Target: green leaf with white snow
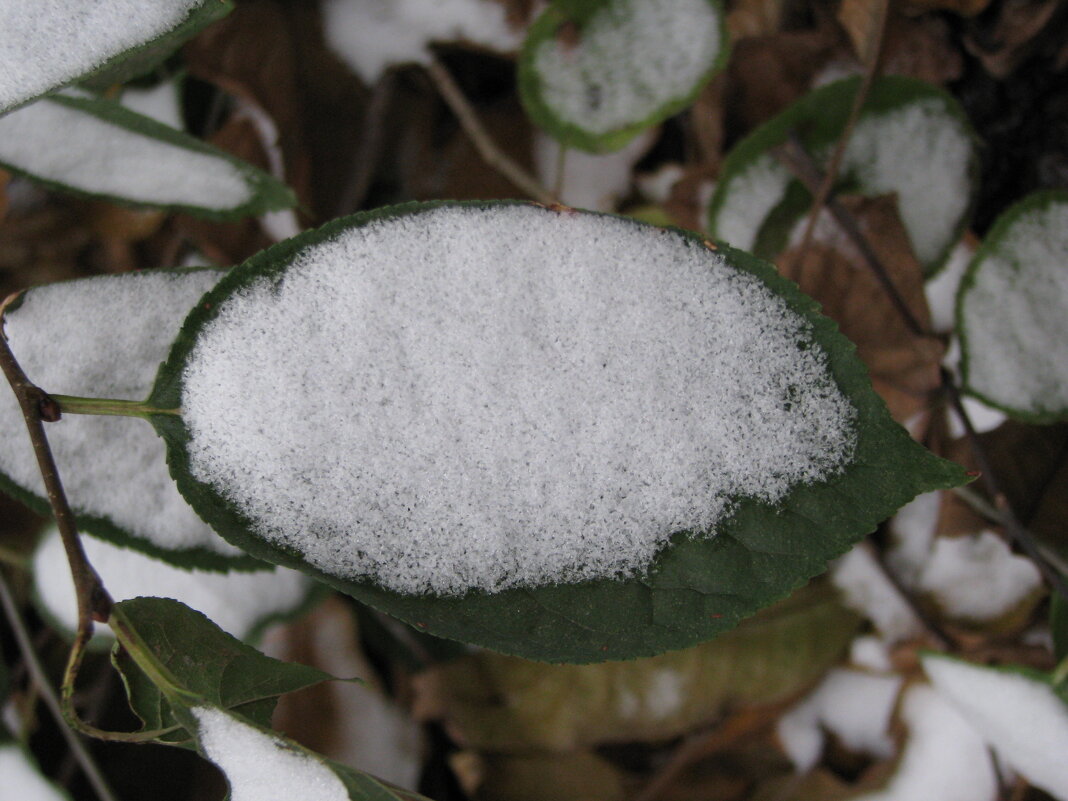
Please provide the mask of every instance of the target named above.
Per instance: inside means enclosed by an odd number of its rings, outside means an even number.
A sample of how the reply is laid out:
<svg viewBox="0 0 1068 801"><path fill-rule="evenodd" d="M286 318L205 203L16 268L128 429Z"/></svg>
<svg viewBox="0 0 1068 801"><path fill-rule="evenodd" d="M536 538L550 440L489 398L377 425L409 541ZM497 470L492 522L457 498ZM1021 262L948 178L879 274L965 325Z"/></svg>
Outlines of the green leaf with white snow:
<svg viewBox="0 0 1068 801"><path fill-rule="evenodd" d="M1062 801L1068 801L1068 763L1063 758L1068 751L1068 699L1063 690L1058 692L1047 675L1019 666L990 667L977 665L939 654L926 654L922 660L924 670L939 693L949 699L982 738L1006 762L1034 785Z"/></svg>
<svg viewBox="0 0 1068 801"><path fill-rule="evenodd" d="M798 587L918 492L963 483L963 469L933 457L891 421L851 346L799 291L764 262L683 231L660 229L624 218L516 203L407 204L344 219L280 244L236 268L190 315L152 394L152 404L183 411L151 418L168 444L170 466L184 496L219 533L259 558L304 570L359 599L431 633L538 660L588 662L651 655L710 638Z"/></svg>
<svg viewBox="0 0 1068 801"><path fill-rule="evenodd" d="M209 144L106 99L85 95L60 94L44 98L0 117L0 165L58 191L133 205L179 211L212 220L234 220L296 205L294 193L275 178Z"/></svg>
<svg viewBox="0 0 1068 801"><path fill-rule="evenodd" d="M643 130L658 123L689 105L709 78L726 63L729 44L727 27L718 0L597 0L581 3L554 3L531 25L521 53L518 79L522 101L530 117L565 145L593 152L617 150Z"/></svg>
<svg viewBox="0 0 1068 801"><path fill-rule="evenodd" d="M1068 418L1068 191L1052 191L1033 194L1007 210L994 224L972 262L959 288L957 300L957 331L961 344L961 370L965 390L1016 419L1037 424Z"/></svg>
<svg viewBox="0 0 1068 801"><path fill-rule="evenodd" d="M142 401L149 393L157 371L185 315L220 278L220 271L196 269L141 272L91 278L31 288L6 309L4 324L10 347L30 380L51 394ZM138 549L183 566L216 569L265 567L216 536L179 495L166 469L163 444L140 419L66 414L62 420L48 426L49 440L80 530ZM40 514L49 516L50 508L19 406L12 392L0 392L0 429L9 433L0 444L0 488Z"/></svg>
<svg viewBox="0 0 1068 801"><path fill-rule="evenodd" d="M915 253L929 276L941 266L964 228L977 174L976 138L959 103L948 93L915 79L889 75L874 82L848 143L835 190L873 197L896 192L900 215ZM794 134L818 163L825 160L844 131L861 79L850 78L816 89L742 140L729 152L709 208L708 227L714 236L769 260L785 249L813 199L775 154Z"/></svg>
<svg viewBox="0 0 1068 801"><path fill-rule="evenodd" d="M113 82L120 82L150 68L188 38L233 9L231 0L154 0L148 3L137 0L98 0L88 4L79 0L0 0L0 30L5 31L0 46L0 114L47 93L83 78L97 74Z"/></svg>

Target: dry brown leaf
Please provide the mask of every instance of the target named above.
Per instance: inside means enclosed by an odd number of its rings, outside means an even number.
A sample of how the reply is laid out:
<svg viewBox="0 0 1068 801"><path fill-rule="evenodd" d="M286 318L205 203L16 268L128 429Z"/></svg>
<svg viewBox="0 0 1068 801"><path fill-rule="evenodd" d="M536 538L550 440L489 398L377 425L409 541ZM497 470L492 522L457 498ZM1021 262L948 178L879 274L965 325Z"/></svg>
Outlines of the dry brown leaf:
<svg viewBox="0 0 1068 801"><path fill-rule="evenodd" d="M961 78L964 68L964 58L945 17L930 14L919 16L906 16L892 3L885 36L883 67L884 73L910 76L937 85L943 85Z"/></svg>
<svg viewBox="0 0 1068 801"><path fill-rule="evenodd" d="M703 163L688 167L672 187L668 200L663 205L663 209L678 226L699 232L705 227L706 205L711 186L718 173L716 166L710 163Z"/></svg>
<svg viewBox="0 0 1068 801"><path fill-rule="evenodd" d="M990 4L992 0L907 0L907 7L910 13L920 13L932 11L948 11L966 17L973 17L985 10Z"/></svg>
<svg viewBox="0 0 1068 801"><path fill-rule="evenodd" d="M11 176L7 171L0 169L0 222L3 222L9 206L6 188Z"/></svg>
<svg viewBox="0 0 1068 801"><path fill-rule="evenodd" d="M890 0L842 0L837 13L837 19L848 35L852 44L854 53L862 64L869 64L875 56L880 44L878 35L879 19L883 12L882 7Z"/></svg>
<svg viewBox="0 0 1068 801"><path fill-rule="evenodd" d="M737 42L744 38L762 36L777 33L782 26L784 14L784 0L740 0L732 5L726 20L732 41Z"/></svg>
<svg viewBox="0 0 1068 801"><path fill-rule="evenodd" d="M621 772L606 760L591 752L580 751L564 754L510 755L490 754L482 757L482 782L474 796L475 801L607 801L622 801L627 797Z"/></svg>
<svg viewBox="0 0 1068 801"><path fill-rule="evenodd" d="M1068 5L1054 0L1008 0L994 7L993 13L970 21L963 40L965 48L978 59L986 71L997 78L1005 78L1044 43L1059 45L1064 39L1065 24L1068 19Z"/></svg>
<svg viewBox="0 0 1068 801"><path fill-rule="evenodd" d="M944 349L938 341L913 335L874 276L849 243L840 240L814 243L805 254L791 249L778 258L781 273L798 283L803 292L822 304L824 313L836 321L844 334L857 346L858 355L870 369L873 386L886 402L894 419L903 424L930 410L932 392L940 386L940 362ZM922 325L928 325L929 315L923 290L922 269L912 253L892 197L873 199L843 197L840 201L859 223L870 244L880 258L901 295Z"/></svg>
<svg viewBox="0 0 1068 801"><path fill-rule="evenodd" d="M692 129L693 140L697 154L697 162L717 172L724 156L726 133L724 123L724 109L727 81L725 73L719 73L705 86L692 106L689 113Z"/></svg>

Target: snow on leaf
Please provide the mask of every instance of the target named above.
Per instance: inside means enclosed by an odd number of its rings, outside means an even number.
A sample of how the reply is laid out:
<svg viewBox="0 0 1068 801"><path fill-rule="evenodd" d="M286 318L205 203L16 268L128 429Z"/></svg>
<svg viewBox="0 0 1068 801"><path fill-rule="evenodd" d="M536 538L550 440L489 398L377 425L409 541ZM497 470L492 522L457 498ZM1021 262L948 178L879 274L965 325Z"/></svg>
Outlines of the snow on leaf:
<svg viewBox="0 0 1068 801"><path fill-rule="evenodd" d="M1031 783L1063 801L1068 798L1068 765L1062 756L1068 751L1068 701L1052 687L1047 677L1024 668L996 668L971 664L941 655L929 654L923 658L924 670L940 694L950 701L988 745Z"/></svg>
<svg viewBox="0 0 1068 801"><path fill-rule="evenodd" d="M580 20L559 7L550 7L532 25L523 48L520 63L519 83L522 100L532 118L566 145L594 152L619 149L641 131L690 104L707 79L725 63L728 46L726 27L716 0L601 0L582 12Z"/></svg>
<svg viewBox="0 0 1068 801"><path fill-rule="evenodd" d="M208 270L146 272L81 280L29 289L5 316L5 329L11 347L32 382L54 394L142 400L147 396L157 369L189 308L219 280L220 272ZM49 426L48 435L71 502L81 527L88 532L174 559L213 567L252 561L211 531L179 495L165 467L163 444L142 421L127 418L69 415ZM0 454L0 487L45 515L49 507L33 451L25 434L21 414L12 392L0 393L0 428L13 434L4 438Z"/></svg>
<svg viewBox="0 0 1068 801"><path fill-rule="evenodd" d="M4 33L0 46L0 113L112 64L177 29L191 32L219 16L219 8L228 9L232 6L212 0L158 0L148 3L137 0L100 0L88 4L78 0L0 0L0 28Z"/></svg>
<svg viewBox="0 0 1068 801"><path fill-rule="evenodd" d="M1061 191L1034 194L1007 210L994 225L968 270L958 293L957 328L962 350L961 368L966 390L1016 418L1043 424L1068 417L1068 193Z"/></svg>
<svg viewBox="0 0 1068 801"><path fill-rule="evenodd" d="M0 118L0 163L9 169L60 190L138 205L179 210L210 219L227 220L292 206L296 201L291 191L269 175L205 143L108 100L87 96L55 95L25 106Z"/></svg>
<svg viewBox="0 0 1068 801"><path fill-rule="evenodd" d="M772 268L734 250L710 248L697 236L618 218L514 203L411 204L342 220L261 254L237 270L190 316L153 393L154 403L182 409L182 417L157 417L181 491L222 534L263 558L310 571L329 583L438 634L514 648L566 648L588 660L647 654L694 643L786 593L920 489L959 482L960 472L932 458L890 423L844 339ZM843 505L841 492L872 497ZM803 496L799 515L782 514ZM753 548L766 555L738 563Z"/></svg>

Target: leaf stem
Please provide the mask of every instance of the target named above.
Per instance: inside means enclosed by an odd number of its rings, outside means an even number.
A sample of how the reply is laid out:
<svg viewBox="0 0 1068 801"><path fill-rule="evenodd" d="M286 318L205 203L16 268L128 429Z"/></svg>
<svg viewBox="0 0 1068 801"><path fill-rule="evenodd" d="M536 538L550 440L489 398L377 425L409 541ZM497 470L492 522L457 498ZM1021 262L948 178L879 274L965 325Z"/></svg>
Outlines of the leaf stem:
<svg viewBox="0 0 1068 801"><path fill-rule="evenodd" d="M64 714L62 706L36 653L6 580L0 570L0 600L29 673L42 699L55 720L71 751L100 801L117 801L114 793L82 741L74 732Z"/></svg>
<svg viewBox="0 0 1068 801"><path fill-rule="evenodd" d="M50 398L58 404L58 411L62 414L69 414L123 416L138 417L146 420L153 415L180 415L180 409L162 409L154 407L143 401L134 401L118 399L94 398L56 394L52 394Z"/></svg>
<svg viewBox="0 0 1068 801"><path fill-rule="evenodd" d="M427 69L428 74L446 103L455 115L485 163L498 172L533 199L548 205L557 204L557 198L542 186L538 180L513 159L502 151L482 124L473 108L449 72L439 60L432 57Z"/></svg>

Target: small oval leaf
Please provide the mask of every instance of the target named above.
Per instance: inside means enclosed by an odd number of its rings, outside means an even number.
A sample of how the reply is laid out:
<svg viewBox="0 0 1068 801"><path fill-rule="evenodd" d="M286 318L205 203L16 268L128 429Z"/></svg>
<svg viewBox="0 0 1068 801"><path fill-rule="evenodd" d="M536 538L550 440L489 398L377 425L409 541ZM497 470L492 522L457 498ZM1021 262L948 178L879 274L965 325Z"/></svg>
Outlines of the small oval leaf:
<svg viewBox="0 0 1068 801"><path fill-rule="evenodd" d="M963 471L928 454L891 421L849 344L806 298L768 264L678 230L660 229L624 218L516 203L410 204L341 220L270 249L235 269L190 315L152 394L155 405L182 408L182 415L152 418L167 442L172 471L185 497L218 532L258 557L309 571L345 592L434 634L547 661L595 661L650 655L707 639L824 570L826 563L920 491L962 483Z"/></svg>
<svg viewBox="0 0 1068 801"><path fill-rule="evenodd" d="M1033 194L1010 208L995 223L966 273L957 294L957 330L961 345L961 370L966 390L1014 418L1031 423L1049 423L1068 417L1068 191L1052 191Z"/></svg>
<svg viewBox="0 0 1068 801"><path fill-rule="evenodd" d="M617 150L643 130L658 123L689 105L708 79L725 64L729 47L727 27L717 0L596 0L592 2L557 4L547 9L531 26L521 53L518 78L522 101L532 119L565 145L593 152Z"/></svg>

